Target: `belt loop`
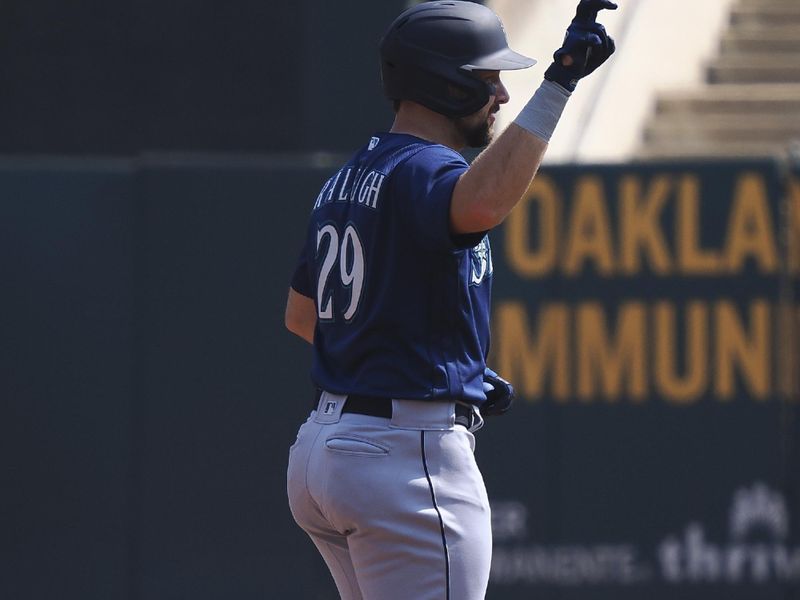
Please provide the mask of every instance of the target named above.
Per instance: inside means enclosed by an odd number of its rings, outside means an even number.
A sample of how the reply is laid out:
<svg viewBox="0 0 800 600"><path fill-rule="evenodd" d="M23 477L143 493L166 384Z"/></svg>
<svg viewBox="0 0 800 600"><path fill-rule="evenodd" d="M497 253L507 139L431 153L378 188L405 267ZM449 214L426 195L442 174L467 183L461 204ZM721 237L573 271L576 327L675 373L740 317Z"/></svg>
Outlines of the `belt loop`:
<svg viewBox="0 0 800 600"><path fill-rule="evenodd" d="M321 393L314 420L315 422L323 424L329 424L339 422L346 400L346 396L334 394L324 391Z"/></svg>

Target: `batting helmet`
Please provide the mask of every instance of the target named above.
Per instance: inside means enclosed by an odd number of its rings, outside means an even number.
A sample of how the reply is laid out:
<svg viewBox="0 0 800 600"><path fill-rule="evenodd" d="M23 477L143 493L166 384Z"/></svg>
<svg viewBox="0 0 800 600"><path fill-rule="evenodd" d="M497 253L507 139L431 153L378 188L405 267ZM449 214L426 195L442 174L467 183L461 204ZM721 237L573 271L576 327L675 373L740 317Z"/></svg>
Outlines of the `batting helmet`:
<svg viewBox="0 0 800 600"><path fill-rule="evenodd" d="M487 7L473 2L456 0L439 0L419 4L405 11L396 18L382 39L380 46L383 88L387 97L393 100L413 100L436 112L452 117L462 117L474 113L484 106L495 91L493 86L477 77L473 72L477 70L512 70L528 68L537 62L512 50L508 46L506 35L498 16Z"/></svg>

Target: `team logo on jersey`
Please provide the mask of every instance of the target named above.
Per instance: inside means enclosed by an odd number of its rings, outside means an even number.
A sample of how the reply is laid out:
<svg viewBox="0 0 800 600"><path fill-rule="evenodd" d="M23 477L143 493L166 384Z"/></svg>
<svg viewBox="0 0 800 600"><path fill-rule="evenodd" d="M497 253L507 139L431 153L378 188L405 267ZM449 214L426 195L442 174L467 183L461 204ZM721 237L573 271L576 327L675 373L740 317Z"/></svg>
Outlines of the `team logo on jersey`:
<svg viewBox="0 0 800 600"><path fill-rule="evenodd" d="M480 285L483 281L486 275L491 275L493 271L493 267L491 255L491 250L488 236L484 236L480 243L470 250L471 266L471 276L470 285Z"/></svg>
<svg viewBox="0 0 800 600"><path fill-rule="evenodd" d="M369 152L370 151L376 147L380 141L380 137L371 137L368 147Z"/></svg>
<svg viewBox="0 0 800 600"><path fill-rule="evenodd" d="M328 415L333 415L337 407L337 402L335 401L327 401L323 409L323 414Z"/></svg>

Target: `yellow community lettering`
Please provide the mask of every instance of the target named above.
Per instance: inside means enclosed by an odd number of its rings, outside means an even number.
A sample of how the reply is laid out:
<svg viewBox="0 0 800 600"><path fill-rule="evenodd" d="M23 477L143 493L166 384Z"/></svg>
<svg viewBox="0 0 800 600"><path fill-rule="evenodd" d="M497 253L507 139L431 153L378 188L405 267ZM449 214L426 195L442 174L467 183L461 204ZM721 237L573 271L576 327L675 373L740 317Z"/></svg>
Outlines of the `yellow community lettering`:
<svg viewBox="0 0 800 600"><path fill-rule="evenodd" d="M493 364L516 385L521 396L531 402L548 398L561 403L620 402L642 403L656 396L676 406L692 404L707 396L722 402L745 396L758 401L767 401L774 391L775 370L781 368L773 358L778 321L793 313L797 322L787 327L796 332L800 321L800 306L790 310L757 298L742 306L729 299L710 301L695 299L682 304L664 300L651 303L628 300L611 309L595 301L544 304L532 315L521 301L503 301L495 308Z"/></svg>
<svg viewBox="0 0 800 600"><path fill-rule="evenodd" d="M611 333L606 322L604 307L599 303L587 302L576 305L575 311L575 346L577 373L577 398L587 402L598 395L612 401L617 400L623 393L635 401L643 401L647 392L645 359L646 355L646 308L642 302L628 302L620 306L617 316L616 331Z"/></svg>
<svg viewBox="0 0 800 600"><path fill-rule="evenodd" d="M761 274L775 274L779 269L779 257L774 216L771 211L767 187L763 176L754 172L742 172L736 180L726 220L719 224L726 233L717 247L704 247L701 232L705 229L701 214L702 191L699 177L690 173L677 175L661 174L649 177L633 174L619 177L613 198L609 198L601 178L589 175L578 178L567 203L565 194L546 173L538 174L526 196L508 218L505 230L505 252L510 267L522 278L538 278L557 273L575 278L589 268L604 277L636 275L646 268L659 276L721 276L739 273L751 262ZM796 209L793 220L795 272L800 264L796 240L800 235L800 183L795 183L793 205ZM664 223L670 220L674 224L668 231Z"/></svg>

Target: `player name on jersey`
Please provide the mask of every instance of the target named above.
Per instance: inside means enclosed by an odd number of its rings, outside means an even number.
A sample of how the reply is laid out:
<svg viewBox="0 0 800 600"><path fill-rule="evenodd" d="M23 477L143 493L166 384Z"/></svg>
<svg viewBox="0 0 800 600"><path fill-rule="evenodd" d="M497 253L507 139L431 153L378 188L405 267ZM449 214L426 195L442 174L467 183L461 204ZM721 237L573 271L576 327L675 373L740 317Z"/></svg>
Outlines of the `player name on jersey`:
<svg viewBox="0 0 800 600"><path fill-rule="evenodd" d="M375 170L365 171L361 169L354 170L353 166L346 166L341 169L325 183L316 200L312 210L316 210L325 205L333 202L354 203L377 210L380 189L385 179L385 175Z"/></svg>

